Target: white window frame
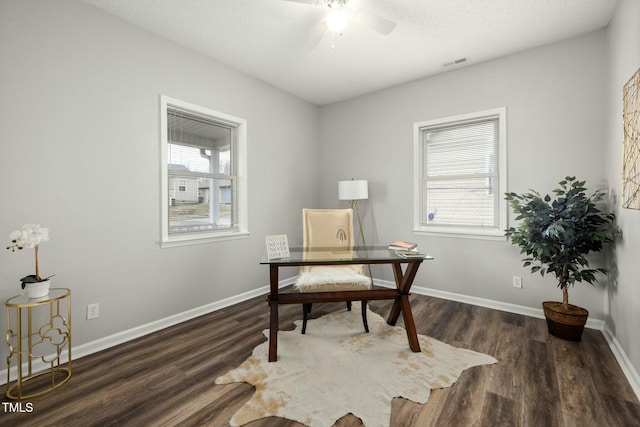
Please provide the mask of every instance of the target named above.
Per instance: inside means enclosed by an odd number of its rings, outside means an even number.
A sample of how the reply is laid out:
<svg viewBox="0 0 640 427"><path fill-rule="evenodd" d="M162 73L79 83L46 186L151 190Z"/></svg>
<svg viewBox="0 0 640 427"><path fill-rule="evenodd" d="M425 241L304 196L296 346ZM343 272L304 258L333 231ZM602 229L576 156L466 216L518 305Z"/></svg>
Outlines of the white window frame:
<svg viewBox="0 0 640 427"><path fill-rule="evenodd" d="M503 196L507 191L507 146L506 123L506 107L494 109L439 119L419 122L414 123L414 234L419 235L485 239L490 240L505 240L504 231L507 227L507 203ZM432 224L423 225L421 220L424 216L422 199L424 193L423 162L424 158L422 136L423 131L429 128L467 123L493 117L497 117L498 121L498 135L499 139L498 154L498 187L494 190L498 193L496 199L498 204L497 209L498 223L496 227L478 227Z"/></svg>
<svg viewBox="0 0 640 427"><path fill-rule="evenodd" d="M213 242L223 240L228 240L248 237L247 184L247 121L244 119L162 95L160 99L161 179L161 239L160 244L161 248ZM170 107L191 112L227 122L237 126L237 175L237 227L230 229L210 231L211 230L180 234L169 234L169 210L168 201L170 196L168 181L168 123L167 114Z"/></svg>

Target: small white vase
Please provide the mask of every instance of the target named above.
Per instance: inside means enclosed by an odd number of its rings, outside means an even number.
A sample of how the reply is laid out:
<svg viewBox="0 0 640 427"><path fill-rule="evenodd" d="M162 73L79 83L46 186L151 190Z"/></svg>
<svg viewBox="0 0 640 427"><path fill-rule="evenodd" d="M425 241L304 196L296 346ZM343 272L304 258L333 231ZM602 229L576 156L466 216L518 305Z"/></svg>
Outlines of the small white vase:
<svg viewBox="0 0 640 427"><path fill-rule="evenodd" d="M25 288L30 299L42 298L48 295L50 287L51 279L43 281L34 283L27 283Z"/></svg>

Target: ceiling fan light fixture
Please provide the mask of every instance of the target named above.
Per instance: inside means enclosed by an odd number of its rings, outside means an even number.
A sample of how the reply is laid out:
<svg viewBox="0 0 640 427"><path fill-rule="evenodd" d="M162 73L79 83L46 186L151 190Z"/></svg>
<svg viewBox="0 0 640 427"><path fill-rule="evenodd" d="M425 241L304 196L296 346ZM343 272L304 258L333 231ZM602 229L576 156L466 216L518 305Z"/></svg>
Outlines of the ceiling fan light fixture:
<svg viewBox="0 0 640 427"><path fill-rule="evenodd" d="M340 8L333 8L329 14L326 19L327 28L332 32L337 33L341 33L345 29L347 24L348 18L345 12Z"/></svg>

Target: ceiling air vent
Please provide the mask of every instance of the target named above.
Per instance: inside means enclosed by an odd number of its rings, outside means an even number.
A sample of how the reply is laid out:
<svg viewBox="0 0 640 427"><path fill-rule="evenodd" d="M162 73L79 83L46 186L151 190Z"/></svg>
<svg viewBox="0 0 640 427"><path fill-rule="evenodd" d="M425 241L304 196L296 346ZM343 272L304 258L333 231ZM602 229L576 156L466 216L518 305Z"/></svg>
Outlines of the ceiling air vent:
<svg viewBox="0 0 640 427"><path fill-rule="evenodd" d="M443 64L443 67L450 67L450 66L462 64L468 61L470 59L467 57L463 57L465 58L462 58L448 62Z"/></svg>

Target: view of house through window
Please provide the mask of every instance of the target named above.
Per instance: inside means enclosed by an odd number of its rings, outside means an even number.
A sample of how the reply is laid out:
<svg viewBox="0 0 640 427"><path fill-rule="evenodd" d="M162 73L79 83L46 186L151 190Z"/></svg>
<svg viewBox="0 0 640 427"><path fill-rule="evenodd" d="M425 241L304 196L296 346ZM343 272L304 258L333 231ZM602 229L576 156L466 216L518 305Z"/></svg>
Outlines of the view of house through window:
<svg viewBox="0 0 640 427"><path fill-rule="evenodd" d="M235 122L221 117L215 114L209 115L167 103L166 108L166 150L164 163L166 170L166 228L164 234L168 241L173 237L192 238L196 235L199 239L203 233L207 235L228 231L237 231L241 228L239 222L241 206L238 202L239 188L239 131L243 123Z"/></svg>
<svg viewBox="0 0 640 427"><path fill-rule="evenodd" d="M234 136L234 128L197 117L191 117L180 111L169 109L168 114L168 129L169 139L168 148L169 212L169 233L207 229L226 228L232 227L232 193L233 181L230 155Z"/></svg>

